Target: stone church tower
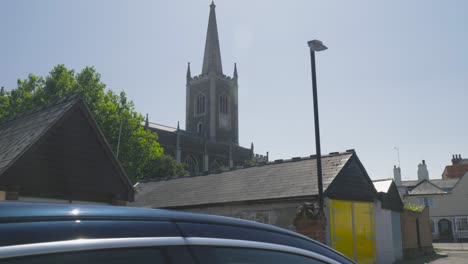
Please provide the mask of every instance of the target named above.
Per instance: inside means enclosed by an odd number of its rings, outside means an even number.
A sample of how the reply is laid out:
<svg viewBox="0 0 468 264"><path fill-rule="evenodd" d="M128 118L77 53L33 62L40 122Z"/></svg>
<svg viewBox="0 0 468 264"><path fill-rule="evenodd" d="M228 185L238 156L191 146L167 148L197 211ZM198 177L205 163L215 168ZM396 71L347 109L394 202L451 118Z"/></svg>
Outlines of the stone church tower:
<svg viewBox="0 0 468 264"><path fill-rule="evenodd" d="M238 100L238 76L235 64L232 78L223 74L214 2L210 6L210 10L204 55L202 73L192 77L189 63L187 68L186 81L186 123L185 130L181 129L177 122L177 127L173 127L149 122L147 115L144 127L157 133L159 142L165 153L175 158L178 162L185 163L187 171L192 175L204 174L228 169L249 164L268 161L268 156L259 155L254 153L253 142L249 149L239 145Z"/></svg>
<svg viewBox="0 0 468 264"><path fill-rule="evenodd" d="M210 6L210 10L204 55L202 70L200 75L192 77L189 63L187 68L186 85L186 131L192 132L216 142L239 145L238 112L238 77L236 65L234 65L234 72L232 78L223 74L220 48L215 11L215 4L212 2Z"/></svg>

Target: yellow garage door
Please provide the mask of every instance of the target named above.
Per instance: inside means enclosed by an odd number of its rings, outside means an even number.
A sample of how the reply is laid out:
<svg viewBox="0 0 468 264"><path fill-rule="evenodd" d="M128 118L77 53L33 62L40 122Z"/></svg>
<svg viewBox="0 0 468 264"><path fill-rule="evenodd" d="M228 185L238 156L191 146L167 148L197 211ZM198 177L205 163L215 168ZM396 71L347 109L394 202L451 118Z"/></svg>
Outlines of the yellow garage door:
<svg viewBox="0 0 468 264"><path fill-rule="evenodd" d="M330 200L329 206L330 210L330 224L331 246L342 253L360 263L375 263L375 235L373 218L373 203L359 202L336 200Z"/></svg>

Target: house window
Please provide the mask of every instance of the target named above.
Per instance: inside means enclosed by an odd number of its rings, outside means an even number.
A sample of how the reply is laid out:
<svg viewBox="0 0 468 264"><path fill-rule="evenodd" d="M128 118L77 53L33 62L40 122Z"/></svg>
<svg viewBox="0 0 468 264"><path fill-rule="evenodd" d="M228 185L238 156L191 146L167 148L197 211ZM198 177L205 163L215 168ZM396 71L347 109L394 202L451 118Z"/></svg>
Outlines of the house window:
<svg viewBox="0 0 468 264"><path fill-rule="evenodd" d="M468 231L468 218L464 217L465 218L458 218L456 219L457 229L459 231Z"/></svg>
<svg viewBox="0 0 468 264"><path fill-rule="evenodd" d="M432 197L421 197L417 199L419 200L418 201L419 205L428 206L426 207L434 208L434 202Z"/></svg>
<svg viewBox="0 0 468 264"><path fill-rule="evenodd" d="M201 95L199 97L198 95L196 106L196 112L197 114L201 114L205 113L205 96Z"/></svg>
<svg viewBox="0 0 468 264"><path fill-rule="evenodd" d="M435 233L435 224L433 220L430 220L431 228L431 232L434 233Z"/></svg>
<svg viewBox="0 0 468 264"><path fill-rule="evenodd" d="M220 113L227 114L228 114L228 97L224 95L221 95L219 99L219 101Z"/></svg>

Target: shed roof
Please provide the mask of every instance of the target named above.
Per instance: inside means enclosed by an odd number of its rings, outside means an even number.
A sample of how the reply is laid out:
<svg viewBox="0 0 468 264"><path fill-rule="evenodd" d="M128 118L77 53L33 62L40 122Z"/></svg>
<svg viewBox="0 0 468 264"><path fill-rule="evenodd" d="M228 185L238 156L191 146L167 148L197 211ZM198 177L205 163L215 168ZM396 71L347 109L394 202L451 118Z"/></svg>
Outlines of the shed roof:
<svg viewBox="0 0 468 264"><path fill-rule="evenodd" d="M377 192L380 192L387 193L393 181L392 179L386 179L384 180L379 180L373 181L374 186Z"/></svg>
<svg viewBox="0 0 468 264"><path fill-rule="evenodd" d="M13 164L16 159L30 147L76 102L77 101L71 100L48 107L46 106L34 112L20 115L0 124L0 175L9 167Z"/></svg>
<svg viewBox="0 0 468 264"><path fill-rule="evenodd" d="M286 161L281 160L257 166L228 171L216 174L211 174L204 176L188 177L165 180L141 182L134 186L137 192L133 206L158 207L168 208L173 207L190 206L259 200L291 198L295 197L314 196L318 195L316 168L316 158L296 158ZM351 151L323 156L322 160L324 192L355 154ZM341 193L342 188L335 192ZM345 188L352 189L352 185Z"/></svg>
<svg viewBox="0 0 468 264"><path fill-rule="evenodd" d="M120 164L113 154L108 144L86 104L80 97L74 96L14 117L0 124L0 188L21 187L20 194L49 198L62 198L64 194L88 200L115 194L118 199L133 200L134 190L129 180Z"/></svg>

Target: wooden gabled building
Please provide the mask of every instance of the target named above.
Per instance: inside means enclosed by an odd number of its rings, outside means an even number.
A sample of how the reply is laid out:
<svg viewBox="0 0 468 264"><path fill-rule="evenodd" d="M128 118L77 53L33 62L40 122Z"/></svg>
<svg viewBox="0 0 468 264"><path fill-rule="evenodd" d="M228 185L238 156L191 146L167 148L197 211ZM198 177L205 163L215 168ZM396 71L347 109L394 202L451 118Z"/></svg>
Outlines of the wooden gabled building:
<svg viewBox="0 0 468 264"><path fill-rule="evenodd" d="M134 190L122 167L114 155L85 102L80 97L75 97L11 118L0 123L0 200L43 201L51 202L84 203L92 203L122 205L134 200Z"/></svg>

